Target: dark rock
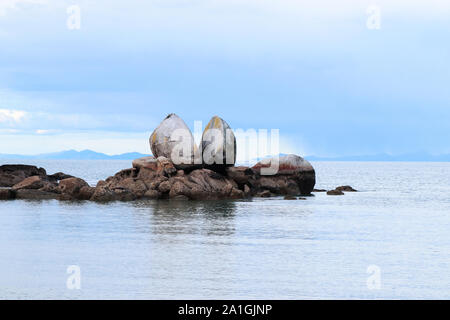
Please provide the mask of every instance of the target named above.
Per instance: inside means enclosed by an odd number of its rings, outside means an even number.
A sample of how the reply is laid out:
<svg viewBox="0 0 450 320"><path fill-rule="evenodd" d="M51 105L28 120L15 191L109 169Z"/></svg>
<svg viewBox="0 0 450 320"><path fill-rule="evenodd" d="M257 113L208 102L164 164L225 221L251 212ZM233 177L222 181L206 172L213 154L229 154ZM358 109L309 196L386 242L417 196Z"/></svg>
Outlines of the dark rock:
<svg viewBox="0 0 450 320"><path fill-rule="evenodd" d="M264 191L263 191L257 194L257 197L271 197L272 195L270 191L266 190Z"/></svg>
<svg viewBox="0 0 450 320"><path fill-rule="evenodd" d="M255 173L251 168L243 166L240 166L236 167L230 167L226 168L226 176L235 181L238 185L243 187L245 185L249 183L250 181L255 179Z"/></svg>
<svg viewBox="0 0 450 320"><path fill-rule="evenodd" d="M150 190L146 191L143 197L143 199L148 199L152 200L161 198L162 194L159 191L155 190Z"/></svg>
<svg viewBox="0 0 450 320"><path fill-rule="evenodd" d="M42 200L59 199L59 195L55 193L47 192L39 190L33 189L21 189L16 191L16 199L23 199L38 200Z"/></svg>
<svg viewBox="0 0 450 320"><path fill-rule="evenodd" d="M331 191L327 191L327 195L344 195L344 194L342 191L338 190L329 190Z"/></svg>
<svg viewBox="0 0 450 320"><path fill-rule="evenodd" d="M66 174L61 172L57 172L57 173L50 175L47 176L48 180L54 182L56 182L64 179L73 178L73 176L69 175Z"/></svg>
<svg viewBox="0 0 450 320"><path fill-rule="evenodd" d="M0 187L11 187L29 177L34 176L46 177L46 173L45 169L41 168L37 168L36 166L22 165L2 165L0 168Z"/></svg>
<svg viewBox="0 0 450 320"><path fill-rule="evenodd" d="M178 195L169 199L173 200L190 200L187 196L183 195Z"/></svg>
<svg viewBox="0 0 450 320"><path fill-rule="evenodd" d="M8 200L15 199L16 194L15 191L9 188L0 188L0 200Z"/></svg>
<svg viewBox="0 0 450 320"><path fill-rule="evenodd" d="M88 186L83 186L80 190L78 196L77 195L78 200L90 200L92 197L95 191L95 188Z"/></svg>
<svg viewBox="0 0 450 320"><path fill-rule="evenodd" d="M298 200L307 200L307 199L303 197L299 197Z"/></svg>
<svg viewBox="0 0 450 320"><path fill-rule="evenodd" d="M325 192L328 190L324 189L313 189L312 193L313 192Z"/></svg>
<svg viewBox="0 0 450 320"><path fill-rule="evenodd" d="M358 191L352 188L353 187L346 185L348 186L340 186L335 189L336 190L348 192L356 192Z"/></svg>
<svg viewBox="0 0 450 320"><path fill-rule="evenodd" d="M284 197L284 200L297 200L297 197L287 195L287 196Z"/></svg>
<svg viewBox="0 0 450 320"><path fill-rule="evenodd" d="M90 200L98 202L106 202L113 201L117 198L115 198L115 193L104 186L97 186L95 189L94 193L90 199Z"/></svg>

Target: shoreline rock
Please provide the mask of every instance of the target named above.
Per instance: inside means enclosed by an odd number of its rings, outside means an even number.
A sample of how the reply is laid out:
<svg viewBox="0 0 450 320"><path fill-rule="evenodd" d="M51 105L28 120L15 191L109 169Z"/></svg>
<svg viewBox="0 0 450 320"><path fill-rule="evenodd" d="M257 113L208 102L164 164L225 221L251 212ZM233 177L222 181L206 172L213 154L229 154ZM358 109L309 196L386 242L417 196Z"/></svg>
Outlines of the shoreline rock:
<svg viewBox="0 0 450 320"><path fill-rule="evenodd" d="M247 167L227 167L225 171L216 171L206 168L201 168L188 171L177 169L171 161L164 157L148 157L134 160L131 168L122 170L104 180L100 180L95 187L91 187L82 179L61 173L51 175L43 174L46 170L30 166L13 166L15 174L15 181L24 178L8 188L0 189L0 199L4 200L17 199L89 200L98 202L121 201L132 201L142 199L206 200L235 199L242 199L250 197L294 196L310 195L315 183L315 173L313 169L304 172L303 167L290 168L291 172L283 172L271 176L258 174L258 169ZM299 156L290 155L289 160L294 158ZM36 173L37 171L40 175L25 176ZM284 163L285 159L281 157L280 163ZM24 172L19 172L18 168L22 168ZM13 179L7 178L8 184Z"/></svg>

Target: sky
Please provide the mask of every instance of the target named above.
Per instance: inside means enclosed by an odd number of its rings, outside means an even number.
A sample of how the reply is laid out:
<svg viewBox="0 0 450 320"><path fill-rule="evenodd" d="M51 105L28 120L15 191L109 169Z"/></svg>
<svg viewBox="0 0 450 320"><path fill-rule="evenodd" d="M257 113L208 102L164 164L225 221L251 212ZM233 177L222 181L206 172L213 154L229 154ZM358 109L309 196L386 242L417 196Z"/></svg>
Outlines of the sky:
<svg viewBox="0 0 450 320"><path fill-rule="evenodd" d="M326 0L307 1L295 0L95 0L0 0L0 153L35 154L72 149L89 149L110 154L129 152L150 153L148 138L160 121L169 113L176 113L193 129L195 121L202 121L204 127L215 114L226 120L233 129L280 129L280 152L322 156L364 155L382 153L397 154L423 152L434 154L450 153L449 135L450 121L450 2L446 0L344 0L340 1ZM74 14L73 4L80 10L79 21ZM373 13L379 12L379 20Z"/></svg>

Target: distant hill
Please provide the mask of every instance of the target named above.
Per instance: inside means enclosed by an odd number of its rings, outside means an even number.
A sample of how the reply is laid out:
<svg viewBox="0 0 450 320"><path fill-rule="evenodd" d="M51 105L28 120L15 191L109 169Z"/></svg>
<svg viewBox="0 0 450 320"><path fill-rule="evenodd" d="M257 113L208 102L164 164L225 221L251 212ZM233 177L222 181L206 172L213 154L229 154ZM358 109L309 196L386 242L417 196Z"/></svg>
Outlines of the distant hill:
<svg viewBox="0 0 450 320"><path fill-rule="evenodd" d="M392 155L384 154L352 156L332 157L327 157L307 156L304 158L310 161L378 161L382 162L386 161L397 162L450 162L450 154L434 155L423 153L416 153L412 154Z"/></svg>
<svg viewBox="0 0 450 320"><path fill-rule="evenodd" d="M62 160L131 160L142 157L149 156L151 154L144 154L136 152L127 153L116 155L109 155L89 150L78 151L74 150L68 150L60 152L35 155L0 154L0 159L13 159L17 160L24 159L38 159L45 160L49 159ZM450 162L450 154L434 155L423 153L416 153L412 154L394 155L383 154L369 155L330 157L306 156L304 158L310 161L381 161L379 162L387 161L398 162L402 161L409 162ZM253 159L255 163L262 159ZM286 154L280 154L281 157Z"/></svg>
<svg viewBox="0 0 450 320"><path fill-rule="evenodd" d="M148 156L150 155L134 152L130 153L126 153L118 155L108 155L103 153L99 153L91 150L75 151L77 150L68 150L66 151L35 155L27 155L5 154L0 154L0 159L46 159L53 160L51 159L60 160L130 160L142 157Z"/></svg>

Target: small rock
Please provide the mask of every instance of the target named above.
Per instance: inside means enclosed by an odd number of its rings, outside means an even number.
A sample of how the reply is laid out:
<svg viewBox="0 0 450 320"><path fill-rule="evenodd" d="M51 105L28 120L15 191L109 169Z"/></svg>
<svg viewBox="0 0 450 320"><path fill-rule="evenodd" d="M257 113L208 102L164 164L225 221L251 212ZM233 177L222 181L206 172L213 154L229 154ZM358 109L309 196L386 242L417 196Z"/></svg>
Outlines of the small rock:
<svg viewBox="0 0 450 320"><path fill-rule="evenodd" d="M159 184L158 189L161 193L166 193L170 192L171 188L171 184L170 181L164 181Z"/></svg>
<svg viewBox="0 0 450 320"><path fill-rule="evenodd" d="M312 193L313 192L325 192L328 190L324 189L313 189Z"/></svg>
<svg viewBox="0 0 450 320"><path fill-rule="evenodd" d="M245 185L244 188L244 195L246 196L250 196L251 192L251 190L249 186L247 185Z"/></svg>
<svg viewBox="0 0 450 320"><path fill-rule="evenodd" d="M288 195L284 197L284 200L297 200L297 198L293 196Z"/></svg>
<svg viewBox="0 0 450 320"><path fill-rule="evenodd" d="M336 188L336 190L348 192L356 192L358 191L352 188L353 187L346 185L348 186L340 186Z"/></svg>
<svg viewBox="0 0 450 320"><path fill-rule="evenodd" d="M301 197L299 197L298 200L307 200L307 198Z"/></svg>
<svg viewBox="0 0 450 320"><path fill-rule="evenodd" d="M265 190L257 194L257 196L262 197L271 197L271 192L267 190Z"/></svg>
<svg viewBox="0 0 450 320"><path fill-rule="evenodd" d="M167 158L162 156L161 156L157 158L158 167L157 170L158 172L162 172L168 176L171 176L177 173L177 169L175 167L173 162Z"/></svg>
<svg viewBox="0 0 450 320"><path fill-rule="evenodd" d="M331 191L327 191L327 195L344 195L344 194L342 191L338 190L329 190Z"/></svg>

